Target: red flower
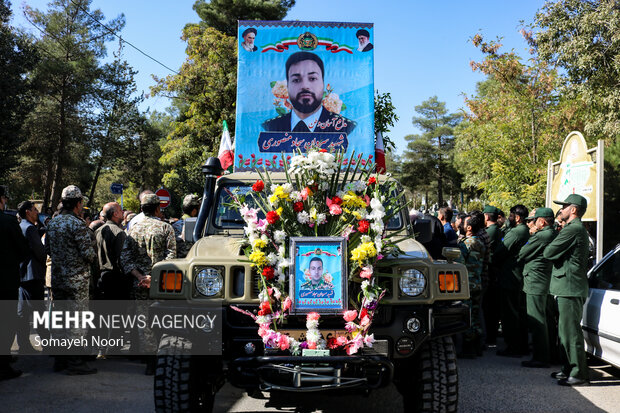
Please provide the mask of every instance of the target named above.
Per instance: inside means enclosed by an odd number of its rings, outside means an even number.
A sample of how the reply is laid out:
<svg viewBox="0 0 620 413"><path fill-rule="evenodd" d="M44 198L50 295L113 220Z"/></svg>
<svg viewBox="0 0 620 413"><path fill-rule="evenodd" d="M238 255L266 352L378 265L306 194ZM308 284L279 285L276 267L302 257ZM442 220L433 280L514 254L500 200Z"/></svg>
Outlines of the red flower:
<svg viewBox="0 0 620 413"><path fill-rule="evenodd" d="M293 208L295 212L302 212L304 208L303 202L299 201L293 204Z"/></svg>
<svg viewBox="0 0 620 413"><path fill-rule="evenodd" d="M335 196L331 199L332 203L333 203L337 205L341 205L343 201L342 200L342 199L337 196Z"/></svg>
<svg viewBox="0 0 620 413"><path fill-rule="evenodd" d="M358 226L358 231L361 233L367 233L369 229L369 222L366 220L360 220Z"/></svg>
<svg viewBox="0 0 620 413"><path fill-rule="evenodd" d="M265 186L263 181L261 180L257 180L255 184L252 186L252 190L256 192L261 192L263 191Z"/></svg>
<svg viewBox="0 0 620 413"><path fill-rule="evenodd" d="M326 149L320 149L319 152L324 153L328 152L327 151Z"/></svg>
<svg viewBox="0 0 620 413"><path fill-rule="evenodd" d="M246 159L244 163L245 166L248 166L250 163L251 162L250 159Z"/></svg>
<svg viewBox="0 0 620 413"><path fill-rule="evenodd" d="M271 307L269 302L265 301L262 301L259 307L260 308L259 315L265 315L271 314Z"/></svg>
<svg viewBox="0 0 620 413"><path fill-rule="evenodd" d="M361 320L368 315L368 313L366 308L362 308L361 312L360 310L359 319Z"/></svg>
<svg viewBox="0 0 620 413"><path fill-rule="evenodd" d="M275 272L273 267L268 266L264 268L262 274L267 280L271 280L274 278Z"/></svg>
<svg viewBox="0 0 620 413"><path fill-rule="evenodd" d="M269 224L275 224L280 218L280 217L277 212L273 211L269 211L266 216L266 218Z"/></svg>
<svg viewBox="0 0 620 413"><path fill-rule="evenodd" d="M368 180L368 184L369 186L372 185L376 184L376 178L374 177L370 177Z"/></svg>

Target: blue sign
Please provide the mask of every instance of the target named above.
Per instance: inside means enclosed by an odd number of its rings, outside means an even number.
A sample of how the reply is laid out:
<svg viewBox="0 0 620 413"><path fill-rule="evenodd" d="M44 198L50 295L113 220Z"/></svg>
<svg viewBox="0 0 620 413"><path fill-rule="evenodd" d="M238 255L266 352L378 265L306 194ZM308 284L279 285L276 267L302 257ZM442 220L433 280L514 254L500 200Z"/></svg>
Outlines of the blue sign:
<svg viewBox="0 0 620 413"><path fill-rule="evenodd" d="M368 23L335 23L292 21L239 21L237 104L235 139L235 171L253 170L257 166L275 170L283 170L280 161L273 162L273 155L283 153L290 155L298 150L306 151L309 147L360 154L366 157L375 154L374 141L374 96L373 25Z"/></svg>
<svg viewBox="0 0 620 413"><path fill-rule="evenodd" d="M123 185L119 183L112 183L110 187L110 192L111 190L112 194L122 194L123 192Z"/></svg>

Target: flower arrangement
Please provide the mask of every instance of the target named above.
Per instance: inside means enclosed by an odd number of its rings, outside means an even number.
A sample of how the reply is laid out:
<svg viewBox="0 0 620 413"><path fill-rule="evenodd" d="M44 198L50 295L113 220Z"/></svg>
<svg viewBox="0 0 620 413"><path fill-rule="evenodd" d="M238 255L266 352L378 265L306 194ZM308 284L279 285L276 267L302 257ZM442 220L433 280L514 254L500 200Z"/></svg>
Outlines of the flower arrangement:
<svg viewBox="0 0 620 413"><path fill-rule="evenodd" d="M259 327L258 332L266 346L297 354L303 349L344 349L349 354L354 354L364 346L371 347L375 337L369 331L375 312L386 291L376 282L376 263L387 255L396 256L399 252L394 236L385 230L388 220L405 208L393 194L397 193L395 181L388 180L381 185L373 173L374 167L371 157L364 161L361 155L345 158L342 153L330 153L325 150L312 149L305 154L299 153L288 160L281 156L287 182L275 183L267 171L259 172L261 178L252 185L252 191L245 195L234 194L233 202L245 222L245 254L260 275L259 311L257 315L240 309L234 308L254 318ZM292 301L288 294L288 269L291 264L288 239L299 236L338 236L347 238L348 282L350 290L355 289L358 294L350 294L349 310L343 313L344 325L349 337L339 336L324 340L319 331L320 314L307 313L307 332L305 341L299 341L277 331L291 309ZM323 278L328 282L332 275L325 273ZM253 198L253 204L245 201L249 195Z"/></svg>
<svg viewBox="0 0 620 413"><path fill-rule="evenodd" d="M293 108L289 98L288 89L286 80L280 80L278 81L273 81L270 83L272 94L274 95L274 99L273 103L277 112L280 116L285 114ZM330 84L327 84L326 89L323 93L322 105L327 110L334 113L339 114L346 109L346 106L340 98L338 94L334 92Z"/></svg>

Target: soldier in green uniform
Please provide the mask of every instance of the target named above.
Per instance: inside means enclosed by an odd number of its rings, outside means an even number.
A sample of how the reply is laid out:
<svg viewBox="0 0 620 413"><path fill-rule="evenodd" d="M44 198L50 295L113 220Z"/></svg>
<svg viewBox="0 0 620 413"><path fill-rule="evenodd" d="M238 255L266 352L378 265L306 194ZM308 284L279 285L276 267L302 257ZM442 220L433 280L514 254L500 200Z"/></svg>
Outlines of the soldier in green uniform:
<svg viewBox="0 0 620 413"><path fill-rule="evenodd" d="M182 205L183 214L181 219L172 224L175 234L177 246L177 258L185 258L193 245L193 242L185 240L185 219L190 218L197 217L200 208L201 202L200 198L194 194L185 195Z"/></svg>
<svg viewBox="0 0 620 413"><path fill-rule="evenodd" d="M323 278L323 262L321 258L315 256L311 259L309 268L310 276L310 280L300 286L300 290L323 290L334 289L334 284L326 282Z"/></svg>
<svg viewBox="0 0 620 413"><path fill-rule="evenodd" d="M58 306L62 305L64 311L75 311L84 310L88 307L91 272L91 266L97 259L96 251L91 232L84 221L80 217L83 204L83 195L77 186L71 185L63 189L61 196L62 200L62 209L59 215L50 221L47 229L45 247L46 253L51 257L51 279L52 293L55 309L60 310ZM89 367L80 356L71 355L66 357L59 356L55 358L54 371L62 371L66 369L66 373L70 375L79 375L96 373L97 369ZM85 336L85 332L80 329L69 329L55 333L60 338L77 339Z"/></svg>
<svg viewBox="0 0 620 413"><path fill-rule="evenodd" d="M136 300L136 314L148 314L148 301L152 267L159 261L176 258L176 242L173 227L169 224L161 221L160 198L154 194L145 194L141 200L141 208L145 215L144 219L131 227L124 243L120 259L123 271L135 277L131 296ZM157 344L152 330L148 327L139 330L140 350L145 353L150 353L154 354ZM154 374L154 357L147 359L147 368L145 373L149 375Z"/></svg>
<svg viewBox="0 0 620 413"><path fill-rule="evenodd" d="M525 219L528 215L528 209L522 205L517 205L511 208L509 218L511 229L506 234L495 252L495 259L502 263L498 279L500 290L502 326L506 348L496 353L501 356L517 357L528 353L528 341L526 324L525 297L523 291L522 265L517 264L517 257L522 247L529 240L529 230L525 223Z"/></svg>
<svg viewBox="0 0 620 413"><path fill-rule="evenodd" d="M580 324L584 302L588 294L587 267L589 252L589 243L587 231L583 225L581 219L587 208L587 202L585 198L576 194L571 194L563 201L554 201L554 203L562 205L560 217L565 225L553 242L548 245L544 252L544 257L552 262L553 266L550 287L550 293L557 297L558 310L559 314L558 331L560 341L566 360L561 371L553 373L552 377L558 379L558 384L568 386L585 385L589 384L588 368L586 362L583 333Z"/></svg>
<svg viewBox="0 0 620 413"><path fill-rule="evenodd" d="M533 234L526 245L521 248L518 257L518 262L523 264L523 290L526 294L526 303L529 329L532 335L533 347L533 359L520 363L525 367L549 367L550 357L549 341L546 310L551 273L551 262L542 256L545 248L552 242L556 235L553 225L554 221L554 212L549 208L537 208L532 220L534 223L532 228Z"/></svg>
<svg viewBox="0 0 620 413"><path fill-rule="evenodd" d="M459 247L461 251L461 255L457 261L462 263L467 267L470 295L470 299L466 301L470 307L471 313L471 323L470 328L463 334L463 341L462 350L459 355L462 357L472 358L479 354L480 342L482 335L482 324L480 308L480 302L482 290L482 274L484 266L484 259L486 251L486 247L484 243L477 234L483 228L484 224L481 215L477 214L465 218L464 229L465 227L465 238L458 243Z"/></svg>
<svg viewBox="0 0 620 413"><path fill-rule="evenodd" d="M493 256L496 249L502 241L502 234L499 226L497 222L498 218L499 209L494 206L488 205L482 210L485 217L486 232L489 239L489 260L488 279L489 283L483 297L482 304L483 315L486 340L486 344L494 345L496 342L499 320L500 309L498 279L499 267L498 260Z"/></svg>

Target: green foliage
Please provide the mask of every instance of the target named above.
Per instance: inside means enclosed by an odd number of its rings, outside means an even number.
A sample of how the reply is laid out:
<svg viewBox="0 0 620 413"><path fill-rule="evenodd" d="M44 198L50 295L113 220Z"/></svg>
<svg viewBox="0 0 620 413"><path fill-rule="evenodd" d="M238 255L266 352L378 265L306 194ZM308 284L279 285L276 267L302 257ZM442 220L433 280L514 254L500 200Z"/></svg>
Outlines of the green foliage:
<svg viewBox="0 0 620 413"><path fill-rule="evenodd" d="M180 193L202 192L203 178L200 167L208 157L216 155L221 137L223 120L227 120L230 129L234 130L236 87L236 39L211 28L207 28L197 25L187 25L183 32L183 38L187 43L187 59L177 74L158 81L158 85L152 89L155 94L164 94L184 99L185 103L183 112L173 124L173 128L162 147L161 164L167 169L162 181L166 186Z"/></svg>
<svg viewBox="0 0 620 413"><path fill-rule="evenodd" d="M463 123L456 128L456 164L464 178L464 186L482 191L482 199L505 210L518 203L531 207L543 203L546 185L546 173L547 159L557 158L564 137L573 129L581 129L582 109L580 102L561 96L557 93L557 73L544 63L535 60L525 63L513 52L500 52L501 45L496 42L485 42L481 35L476 35L472 40L475 46L479 47L485 56L484 61L471 63L472 68L487 75L487 80L478 84L475 95L466 97L467 112Z"/></svg>
<svg viewBox="0 0 620 413"><path fill-rule="evenodd" d="M476 211L482 211L484 207L483 203L479 200L470 200L465 206L465 211L469 213L469 212Z"/></svg>
<svg viewBox="0 0 620 413"><path fill-rule="evenodd" d="M392 99L390 93L380 93L376 90L374 98L374 120L375 136L378 132L382 133L384 147L386 153L394 149L395 149L395 143L391 140L387 134L394 125L395 122L399 120L399 117L395 114L396 109L392 102Z"/></svg>
<svg viewBox="0 0 620 413"><path fill-rule="evenodd" d="M138 186L134 183L130 182L128 186L125 186L123 196L123 206L125 210L130 210L136 213L140 213L140 202L138 198L139 193L141 192ZM121 197L117 195L116 202L121 203Z"/></svg>
<svg viewBox="0 0 620 413"><path fill-rule="evenodd" d="M586 113L584 130L586 138L593 144L597 138L617 138L620 134L620 85L617 81L620 77L620 10L616 1L604 0L563 0L546 3L536 15L531 27L535 34L526 33L528 40L540 57L551 65L564 69L566 76L566 83L561 91L569 96L581 98L589 109Z"/></svg>
<svg viewBox="0 0 620 413"><path fill-rule="evenodd" d="M444 193L454 194L458 192L461 178L453 166L454 146L454 139L453 132L454 128L460 121L460 114L449 114L444 103L439 101L435 95L414 108L422 116L412 118L412 123L422 131L422 135L409 135L404 138L409 142L404 154L403 173L403 183L414 192L418 191L426 194L436 191L436 199L439 205L444 204ZM427 197L427 202L431 201Z"/></svg>
<svg viewBox="0 0 620 413"><path fill-rule="evenodd" d="M295 4L295 0L212 0L208 1L202 0L197 0L194 4L193 8L202 20L201 24L207 27L211 27L229 36L237 37L238 20L282 20L288 12Z"/></svg>

